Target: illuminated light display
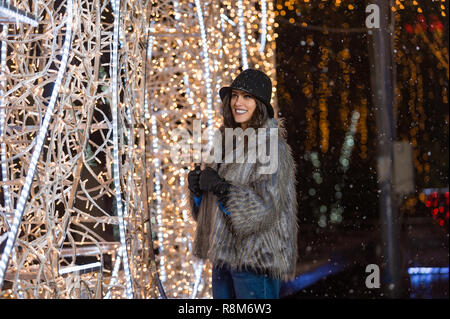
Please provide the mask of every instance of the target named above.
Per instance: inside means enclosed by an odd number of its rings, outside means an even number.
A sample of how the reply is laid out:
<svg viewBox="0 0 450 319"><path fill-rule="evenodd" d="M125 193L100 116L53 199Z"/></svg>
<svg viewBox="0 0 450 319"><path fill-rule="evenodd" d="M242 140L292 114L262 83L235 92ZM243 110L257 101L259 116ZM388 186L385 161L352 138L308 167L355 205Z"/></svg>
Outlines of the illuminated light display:
<svg viewBox="0 0 450 319"><path fill-rule="evenodd" d="M239 28L239 32L241 47L241 53L243 68L244 70L248 68L247 47L246 32L244 22L243 0L238 0L238 17L239 23L238 21Z"/></svg>
<svg viewBox="0 0 450 319"><path fill-rule="evenodd" d="M29 24L34 27L38 27L38 22L36 18L32 15L11 5L10 2L11 1L3 0L1 1L0 2L0 18L7 18L7 19L15 22L16 23L25 23Z"/></svg>
<svg viewBox="0 0 450 319"><path fill-rule="evenodd" d="M448 274L449 272L449 268L447 267L410 267L412 268L408 268L408 272L410 275L413 274Z"/></svg>
<svg viewBox="0 0 450 319"><path fill-rule="evenodd" d="M197 13L201 34L202 43L203 62L204 70L206 81L206 88L207 110L207 126L209 127L213 125L213 121L212 102L213 102L212 95L211 83L210 66L208 43L205 30L204 19L200 0L196 0L195 3L196 3ZM208 142L211 146L212 142L212 134L209 134ZM240 5L242 8L242 3Z"/></svg>
<svg viewBox="0 0 450 319"><path fill-rule="evenodd" d="M20 193L20 195L10 228L8 234L8 238L0 260L0 284L2 286L7 266L8 268L9 259L16 241L19 229L25 209L26 202L29 195L34 176L39 156L40 157L44 142L49 126L63 77L66 71L66 67L69 55L69 50L71 43L72 30L73 2L69 0L67 6L67 21L65 39L63 47L63 53L55 84L52 91L51 97L36 139L36 144L33 150L32 156L28 167L23 187Z"/></svg>
<svg viewBox="0 0 450 319"><path fill-rule="evenodd" d="M75 263L76 257L86 254L102 264L105 298L158 298L154 275L158 273L169 298L210 298L210 265L195 259L192 254L193 222L188 215L185 179L191 163L172 164L168 158L173 142L170 132L179 127L191 128L193 119L202 119L202 128L220 125L221 104L217 92L222 84L229 83L238 71L250 67L262 69L274 79L273 97L276 98L275 45L275 17L289 17L288 22L314 32L361 32L360 28L341 27L327 30L304 19L303 6L313 5L312 1L281 1L274 4L270 1L141 1L137 0L111 1L62 1L62 9L53 8L54 1L46 0L29 3L17 0L13 4L21 12L35 12L39 18L39 29L19 19L2 28L1 47L0 153L2 166L1 194L0 241L11 252L3 255L4 281L0 295L15 298L70 298L72 291L68 279L61 276L57 269L82 266ZM435 99L447 104L448 58L440 19L446 16L447 2L442 0L434 18L419 1L414 7L414 14L422 14L415 23L404 24L400 18L413 4L395 0L394 12L402 34L396 34L395 58L398 66L398 104L406 105L411 114L407 135L401 136L414 146L415 168L423 182L431 179L430 152L419 145L420 139L428 134L428 77L419 66L428 54L437 60L439 70L432 74L439 84L432 93ZM312 65L324 72L316 81L313 69L308 68L300 89L307 98L305 148L319 165L330 152L330 139L334 133L330 123L331 105L328 101L332 78L329 70L337 53L344 84L352 78L352 51L329 51L329 45L311 32L301 41L304 48L322 48L317 60L312 52L306 55L303 66ZM349 156L351 148L343 147L360 145L360 159L368 159L370 126L370 98L349 99L353 93L349 87L341 87L336 118L344 135L352 132L352 139L341 139L340 150ZM311 197L322 193L321 186L328 183L326 172L322 166L312 177L317 182L310 190ZM341 209L321 202L320 212L336 223L343 217ZM335 0L328 3L354 12L359 5ZM448 218L448 212L430 201L431 213ZM416 55L404 51L402 44L412 42L408 35L416 41ZM336 199L340 199L344 190L336 184ZM16 243L9 239L11 229L18 233ZM76 272L63 275L76 280ZM76 16L70 28L69 14ZM45 119L48 112L53 114L52 121Z"/></svg>
<svg viewBox="0 0 450 319"><path fill-rule="evenodd" d="M7 167L6 160L6 146L4 142L4 133L6 110L5 111L6 102L4 88L6 88L6 78L2 77L0 81L0 140L1 138L0 147L0 158L2 162L1 165L2 181L8 181ZM11 209L11 199L9 187L6 183L3 186L4 198L5 204L4 221L6 225L8 230L10 229L10 224L12 220L10 219ZM4 74L6 71L6 55L7 51L6 42L2 40L1 44L0 59L0 74ZM8 25L3 23L2 28L2 38L6 39L8 34Z"/></svg>
<svg viewBox="0 0 450 319"><path fill-rule="evenodd" d="M243 0L240 4L232 1L164 1L152 2L135 0L61 1L59 7L49 0L36 2L10 1L22 12L34 12L39 18L39 29L28 24L18 25L12 20L1 32L1 112L2 177L1 181L0 240L3 245L8 239L11 213L23 207L23 216L16 215L17 240L2 257L10 256L8 267L3 264L5 270L0 295L6 298L77 298L74 287L80 280L86 283L86 296L106 298L160 298L161 294L155 279L158 275L168 298L210 298L211 265L197 260L192 253L194 222L189 216L185 179L192 163L173 164L169 159L170 148L174 143L170 132L179 127L192 128L193 119L202 120L202 128L221 126L221 105L217 90L247 66L262 69L276 81L274 58L275 43L273 3ZM82 271L100 263L102 269L87 273ZM98 280L102 281L104 296L97 296ZM44 114L53 113L52 121L42 120ZM273 88L273 104L276 109L276 87ZM33 157L31 152L39 148L43 149ZM35 169L34 179L27 172ZM80 264L80 257L91 259Z"/></svg>
<svg viewBox="0 0 450 319"><path fill-rule="evenodd" d="M264 51L266 43L267 31L267 1L265 0L261 0L261 13L262 17L261 28L261 38L260 42L261 42L259 50L260 53Z"/></svg>
<svg viewBox="0 0 450 319"><path fill-rule="evenodd" d="M119 28L121 0L114 0L110 2L113 4L114 24L113 35L112 70L111 87L112 95L111 99L113 134L113 171L115 190L119 227L120 239L122 250L122 257L124 268L127 294L127 298L133 298L132 278L131 277L128 259L128 254L126 244L126 235L124 215L124 211L122 205L122 198L120 177L119 164L119 151L118 128L118 89L117 85L118 81L118 56L119 34Z"/></svg>
<svg viewBox="0 0 450 319"><path fill-rule="evenodd" d="M448 189L426 189L421 193L422 197L421 200L423 200L425 205L427 209L429 209L430 214L433 218L439 225L443 227L448 228L449 216L449 194Z"/></svg>

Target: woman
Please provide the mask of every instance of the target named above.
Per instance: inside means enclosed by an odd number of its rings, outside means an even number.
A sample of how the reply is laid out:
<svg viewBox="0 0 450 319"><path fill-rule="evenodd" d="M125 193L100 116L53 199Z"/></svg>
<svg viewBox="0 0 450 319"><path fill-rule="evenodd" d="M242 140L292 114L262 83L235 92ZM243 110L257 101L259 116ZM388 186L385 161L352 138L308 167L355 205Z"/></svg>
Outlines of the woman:
<svg viewBox="0 0 450 319"><path fill-rule="evenodd" d="M275 171L268 173L261 169L263 165L262 161L231 162L227 161L211 164L203 170L198 166L188 174L188 183L192 216L197 222L194 253L197 257L210 260L213 266L212 275L212 290L214 298L279 298L280 281L294 278L297 253L297 202L295 190L295 165L290 148L285 139L285 131L283 127L279 127L270 102L272 87L271 79L263 72L252 69L245 69L232 83L230 87L222 87L219 93L223 103L224 124L220 132L227 128L259 128L278 128L277 144L278 150L275 154L270 154L270 160L278 165ZM258 147L264 143L269 143L270 134L266 134L257 143ZM247 142L246 157L254 148Z"/></svg>

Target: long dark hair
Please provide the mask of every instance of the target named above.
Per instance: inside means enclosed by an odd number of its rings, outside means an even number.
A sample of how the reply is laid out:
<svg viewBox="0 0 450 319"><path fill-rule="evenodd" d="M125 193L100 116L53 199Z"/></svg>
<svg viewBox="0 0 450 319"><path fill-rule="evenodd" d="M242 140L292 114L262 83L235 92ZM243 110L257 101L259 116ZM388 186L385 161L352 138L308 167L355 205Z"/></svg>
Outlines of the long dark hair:
<svg viewBox="0 0 450 319"><path fill-rule="evenodd" d="M222 138L222 159L224 159L225 153L225 128L237 128L241 127L240 123L237 123L234 118L231 108L230 102L231 98L231 92L224 97L222 104L223 116L224 120L220 130ZM256 107L252 116L248 122L247 128L254 128L255 130L261 127L265 124L269 117L269 115L266 106L261 101L256 98L254 98L256 102ZM248 144L247 136L244 137L245 148L247 148L247 142ZM233 149L235 149L236 145L234 139L233 144Z"/></svg>
<svg viewBox="0 0 450 319"><path fill-rule="evenodd" d="M269 117L269 115L266 106L261 101L256 98L254 98L256 102L256 107L254 112L248 123L247 128L251 127L255 129L262 127ZM223 110L223 114L224 122L223 120L224 127L231 128L235 128L240 127L240 123L235 122L231 108L230 102L231 98L231 92L224 97L222 104Z"/></svg>

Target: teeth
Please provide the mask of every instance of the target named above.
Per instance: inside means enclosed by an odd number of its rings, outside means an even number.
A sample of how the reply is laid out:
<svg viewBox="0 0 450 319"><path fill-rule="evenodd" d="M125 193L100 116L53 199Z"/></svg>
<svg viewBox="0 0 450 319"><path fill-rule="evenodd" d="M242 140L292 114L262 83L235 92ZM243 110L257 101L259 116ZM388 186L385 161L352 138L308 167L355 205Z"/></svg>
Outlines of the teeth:
<svg viewBox="0 0 450 319"><path fill-rule="evenodd" d="M234 111L238 114L243 114L247 112L248 111L244 110L237 109Z"/></svg>

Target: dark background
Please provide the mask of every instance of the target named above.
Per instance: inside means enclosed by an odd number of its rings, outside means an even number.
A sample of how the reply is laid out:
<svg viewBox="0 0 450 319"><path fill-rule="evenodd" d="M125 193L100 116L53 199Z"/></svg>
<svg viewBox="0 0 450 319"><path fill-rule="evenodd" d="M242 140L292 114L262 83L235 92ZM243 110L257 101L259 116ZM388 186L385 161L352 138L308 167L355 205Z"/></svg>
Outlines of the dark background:
<svg viewBox="0 0 450 319"><path fill-rule="evenodd" d="M296 297L303 298L361 297L376 298L383 297L382 293L365 289L364 280L367 275L364 271L366 264L380 262L381 248L381 233L376 163L377 149L375 112L371 96L369 49L367 32L358 32L365 27L365 2L347 1L337 6L335 1L274 1L276 12L276 33L277 99L280 117L285 118L288 131L288 142L296 155L300 228L299 243L299 268L320 263L322 259L330 262L337 255L342 256L342 268L316 284L312 290L305 290ZM397 199L401 230L400 253L403 257L404 281L403 298L426 297L416 293L406 272L409 267L448 267L448 25L448 8L429 1L416 6L402 2L403 10L398 7L391 15L395 22L394 45L394 72L396 79L396 98L395 133L397 141L407 141L413 146L415 191ZM348 168L345 172L338 163L353 109L361 111L366 102L367 117L357 127ZM429 297L448 296L448 275L445 283L434 293L428 286ZM335 220L331 217L333 210L340 207L342 220ZM323 129L329 132L328 146L321 141ZM313 165L310 153L316 153L321 167ZM447 57L447 70L440 61L438 55ZM322 179L319 184L313 174L318 172Z"/></svg>

